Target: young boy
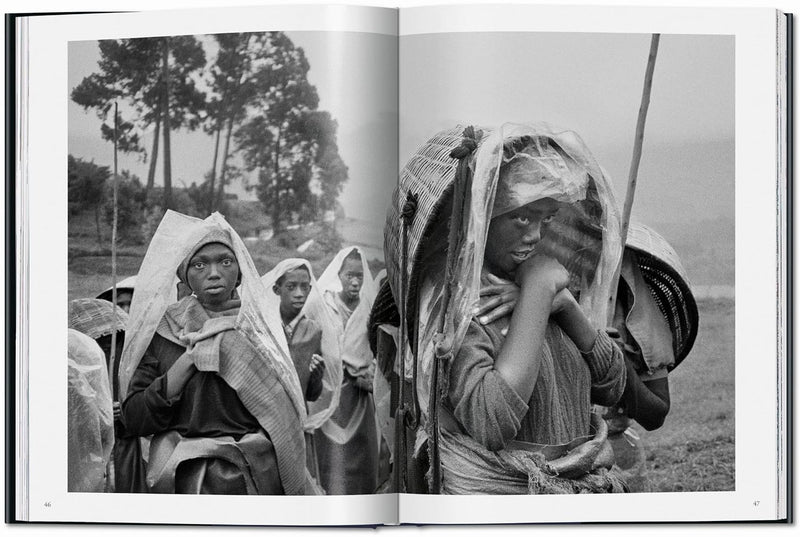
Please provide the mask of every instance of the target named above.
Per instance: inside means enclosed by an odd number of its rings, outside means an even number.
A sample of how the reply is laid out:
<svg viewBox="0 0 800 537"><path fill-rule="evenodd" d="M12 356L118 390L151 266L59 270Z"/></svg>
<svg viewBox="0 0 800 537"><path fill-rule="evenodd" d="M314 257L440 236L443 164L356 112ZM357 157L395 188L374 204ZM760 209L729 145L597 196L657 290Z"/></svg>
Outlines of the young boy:
<svg viewBox="0 0 800 537"><path fill-rule="evenodd" d="M322 343L323 335L322 326L308 315L306 305L313 286L310 264L304 259L286 259L280 263L271 271L262 278L266 286L270 286L279 303L271 306L278 308L289 349L306 402L313 402L319 400L323 389L323 378L326 366L322 356ZM313 432L305 432L307 458L305 462L310 473L315 479L319 480L319 471Z"/></svg>
<svg viewBox="0 0 800 537"><path fill-rule="evenodd" d="M317 401L322 391L322 381L325 365L322 359L322 329L314 320L307 317L303 312L311 287L311 277L308 266L301 260L295 260L282 268L280 264L276 267L277 279L272 287L273 292L280 298L279 310L292 359L295 365L301 385L307 401Z"/></svg>

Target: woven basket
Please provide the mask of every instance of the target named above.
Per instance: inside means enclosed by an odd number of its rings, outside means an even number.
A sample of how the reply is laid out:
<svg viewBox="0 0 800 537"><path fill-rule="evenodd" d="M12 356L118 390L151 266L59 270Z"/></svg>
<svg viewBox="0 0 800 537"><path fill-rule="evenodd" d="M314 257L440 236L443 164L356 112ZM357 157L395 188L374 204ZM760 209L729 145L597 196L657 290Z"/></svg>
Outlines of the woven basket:
<svg viewBox="0 0 800 537"><path fill-rule="evenodd" d="M400 316L388 280L381 285L372 307L368 323L368 337L371 349L374 354L377 353L377 333L378 329L381 324L387 324L397 327L400 323Z"/></svg>
<svg viewBox="0 0 800 537"><path fill-rule="evenodd" d="M125 311L105 300L88 298L71 300L68 307L68 327L79 331L94 339L111 334L117 331L124 331L130 317ZM116 310L116 318L113 311Z"/></svg>
<svg viewBox="0 0 800 537"><path fill-rule="evenodd" d="M408 260L407 316L410 342L414 340L416 325L416 294L420 274L416 269L420 262L421 248L426 238L436 231L446 234L446 229L435 230L434 223L442 221L439 216L451 200L458 159L450 157L451 151L462 144L464 128L460 126L439 133L430 139L413 154L401 172L398 186L393 195L392 203L389 208L384 230L384 255L387 265L387 272L392 292L395 298L400 285L401 273L400 259L401 213L408 194L412 193L417 196L417 208L409 230L407 249Z"/></svg>
<svg viewBox="0 0 800 537"><path fill-rule="evenodd" d="M668 323L673 336L673 349L675 353L675 363L672 368L676 367L689 353L697 336L699 324L699 316L697 307L686 272L676 252L664 238L652 229L642 224L631 223L628 232L626 246L637 252L639 267L655 301Z"/></svg>

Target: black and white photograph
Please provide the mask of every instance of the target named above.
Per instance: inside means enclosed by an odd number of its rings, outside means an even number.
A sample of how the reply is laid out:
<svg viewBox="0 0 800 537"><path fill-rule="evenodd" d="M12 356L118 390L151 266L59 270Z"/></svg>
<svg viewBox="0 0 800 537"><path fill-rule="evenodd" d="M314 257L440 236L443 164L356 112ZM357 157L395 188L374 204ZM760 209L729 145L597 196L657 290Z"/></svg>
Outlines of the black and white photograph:
<svg viewBox="0 0 800 537"><path fill-rule="evenodd" d="M357 111L339 72L323 70L333 42L360 51L378 43L369 60L393 53L388 37L273 32L78 42L70 47L69 257L70 378L70 490L218 494L368 494L398 490L450 494L582 493L734 489L734 232L733 37L504 33L409 36L400 39L401 70L418 73L400 79L400 154L404 164L393 201L391 88ZM402 383L395 348L409 345ZM110 368L114 384L92 389ZM388 207L382 247L377 224ZM399 409L405 426L393 423Z"/></svg>
<svg viewBox="0 0 800 537"><path fill-rule="evenodd" d="M376 402L388 409L388 383L375 380L375 360L367 336L367 324L383 262L381 226L396 179L397 71L384 58L396 58L397 40L380 34L333 32L265 32L125 39L70 43L69 157L69 491L81 492L140 492L216 494L371 494L388 490L390 448L376 418Z"/></svg>
<svg viewBox="0 0 800 537"><path fill-rule="evenodd" d="M408 408L423 424L409 435L428 449L408 454L410 471L418 491L446 494L546 494L731 490L735 489L734 366L734 40L732 36L496 32L401 36L401 168L394 218L386 221L387 265L393 289L403 289L409 352L406 367Z"/></svg>

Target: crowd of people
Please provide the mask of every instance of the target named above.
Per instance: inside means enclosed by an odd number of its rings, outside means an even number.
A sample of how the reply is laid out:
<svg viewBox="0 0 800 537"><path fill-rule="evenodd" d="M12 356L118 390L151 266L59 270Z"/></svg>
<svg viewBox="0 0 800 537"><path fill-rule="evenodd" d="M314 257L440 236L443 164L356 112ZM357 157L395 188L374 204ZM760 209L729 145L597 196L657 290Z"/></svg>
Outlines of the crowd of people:
<svg viewBox="0 0 800 537"><path fill-rule="evenodd" d="M366 322L375 288L364 254L358 247L344 248L317 282L307 260L287 258L262 277L254 272L253 262L235 231L216 215L203 222L169 212L152 242L136 281L116 290L123 301L133 295L130 314L104 298L78 299L70 303L70 363L93 363L91 381L105 390L89 390L70 376L70 454L70 490L133 492L244 494L370 494L379 490L381 440L376 426L373 398L374 359L367 341ZM177 256L173 239L175 232L188 238ZM107 338L115 332L115 362ZM103 353L103 376L98 371L98 353ZM101 416L89 417L88 406ZM91 474L86 471L90 464L98 468ZM109 377L114 385L112 401Z"/></svg>
<svg viewBox="0 0 800 537"><path fill-rule="evenodd" d="M202 221L168 211L151 241L137 277L117 284L115 305L110 291L69 303L69 491L240 494L370 494L398 490L423 493L484 494L619 492L648 490L642 445L631 420L650 430L662 425L670 408L668 373L690 352L697 330L697 309L679 259L667 242L648 227L632 225L624 251L620 247L617 211L607 178L577 134L540 125L481 131L440 133L420 150L403 171L386 227L387 271L373 277L365 252L353 245L338 252L317 280L307 259L286 258L264 275L259 274L242 239L218 213ZM607 314L613 269L622 260L614 310ZM442 166L430 166L434 149Z"/></svg>

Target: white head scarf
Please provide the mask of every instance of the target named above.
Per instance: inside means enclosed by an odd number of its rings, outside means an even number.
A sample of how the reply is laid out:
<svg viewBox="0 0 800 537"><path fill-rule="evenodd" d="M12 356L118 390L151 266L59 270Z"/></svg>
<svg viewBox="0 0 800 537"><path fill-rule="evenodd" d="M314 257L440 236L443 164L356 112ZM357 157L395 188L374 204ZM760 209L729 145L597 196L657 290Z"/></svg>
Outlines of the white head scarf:
<svg viewBox="0 0 800 537"><path fill-rule="evenodd" d="M267 292L255 268L252 258L240 237L218 212L202 220L168 210L151 241L137 277L137 287L133 297L120 368L120 392L126 394L130 380L150 342L168 306L176 301L176 269L202 238L212 231L221 229L230 235L241 274L240 296L241 307L235 325L279 374L280 381L302 422L306 423L305 399L290 355L278 311L266 308L267 300L272 291Z"/></svg>
<svg viewBox="0 0 800 537"><path fill-rule="evenodd" d="M372 364L373 357L369 344L367 334L367 324L376 293L375 284L370 271L365 253L360 247L350 246L339 251L320 277L318 283L323 294L327 292L333 294L341 292L342 286L339 276L339 272L347 256L354 250L360 254L364 278L359 295L361 300L351 316L345 328L337 314L336 319L341 336L342 362L352 376L362 376Z"/></svg>

